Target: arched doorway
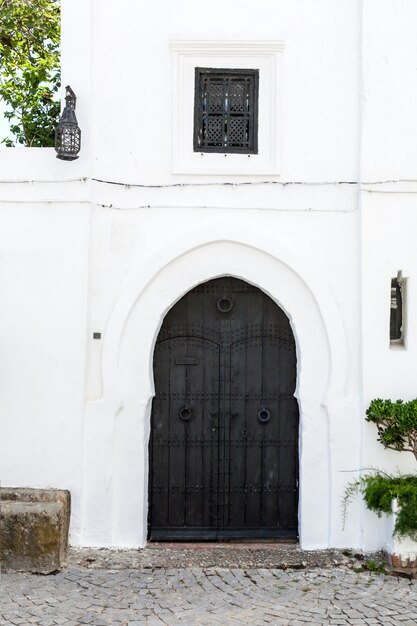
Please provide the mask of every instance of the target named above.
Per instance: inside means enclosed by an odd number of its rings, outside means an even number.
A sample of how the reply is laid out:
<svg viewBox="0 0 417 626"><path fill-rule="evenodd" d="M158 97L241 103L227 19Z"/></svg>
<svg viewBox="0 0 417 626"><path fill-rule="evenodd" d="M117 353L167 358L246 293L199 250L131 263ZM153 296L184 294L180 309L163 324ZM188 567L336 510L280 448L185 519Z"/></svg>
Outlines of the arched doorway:
<svg viewBox="0 0 417 626"><path fill-rule="evenodd" d="M233 538L294 538L298 536L298 405L294 395L296 383L296 353L294 337L287 316L263 291L241 280L225 277L201 284L185 295L167 314L157 339L154 355L155 398L153 404L149 450L149 538L155 540L211 540Z"/></svg>

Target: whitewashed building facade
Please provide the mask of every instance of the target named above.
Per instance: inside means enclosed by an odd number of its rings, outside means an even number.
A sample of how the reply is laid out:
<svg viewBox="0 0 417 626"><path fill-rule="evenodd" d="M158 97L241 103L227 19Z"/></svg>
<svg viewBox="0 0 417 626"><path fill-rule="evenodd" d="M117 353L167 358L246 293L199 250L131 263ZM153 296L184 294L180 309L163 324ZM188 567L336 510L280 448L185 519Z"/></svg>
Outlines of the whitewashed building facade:
<svg viewBox="0 0 417 626"><path fill-rule="evenodd" d="M413 456L384 450L377 440L375 427L364 422L365 409L373 397L410 398L416 397L417 343L417 258L415 242L417 231L417 8L412 0L267 0L239 5L213 0L204 12L200 3L185 0L139 3L128 0L63 0L62 85L70 84L77 96L77 116L83 134L80 158L73 162L57 161L53 149L0 149L0 478L4 486L56 487L70 489L72 496L71 543L80 546L143 546L147 538L150 420L154 391L153 363L155 343L166 313L195 286L222 276L236 277L263 291L287 314L295 340L297 360L296 397L299 409L298 482L298 531L302 548L336 547L381 548L385 537L383 523L355 502L343 529L340 505L344 487L359 467L377 466L388 470L413 468ZM238 152L206 152L195 148L195 69L258 70L257 150ZM407 284L402 343L390 342L390 282L400 271Z"/></svg>

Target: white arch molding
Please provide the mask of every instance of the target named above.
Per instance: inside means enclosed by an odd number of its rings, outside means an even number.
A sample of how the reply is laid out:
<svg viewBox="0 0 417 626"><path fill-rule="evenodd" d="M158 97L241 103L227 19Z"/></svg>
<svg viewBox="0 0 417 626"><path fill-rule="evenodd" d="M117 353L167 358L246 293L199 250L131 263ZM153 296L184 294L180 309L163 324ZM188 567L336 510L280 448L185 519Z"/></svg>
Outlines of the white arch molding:
<svg viewBox="0 0 417 626"><path fill-rule="evenodd" d="M315 275L309 262L275 239L240 227L232 223L221 223L221 237L218 227L195 232L158 253L131 275L114 308L104 336L102 364L103 393L99 400L87 403L85 415L83 485L81 509L81 533L78 544L140 548L146 542L148 493L148 445L151 405L154 393L153 374L153 354L156 338L166 313L181 297L198 284L217 277L231 275L257 286L270 296L288 315L297 345L297 395L300 411L300 481L299 524L301 545L306 548L328 547L341 541L333 536L332 511L333 504L332 453L337 437L344 437L342 425L348 362L345 333L339 312L330 291L320 276ZM345 539L343 545L353 544ZM334 426L329 422L330 413Z"/></svg>

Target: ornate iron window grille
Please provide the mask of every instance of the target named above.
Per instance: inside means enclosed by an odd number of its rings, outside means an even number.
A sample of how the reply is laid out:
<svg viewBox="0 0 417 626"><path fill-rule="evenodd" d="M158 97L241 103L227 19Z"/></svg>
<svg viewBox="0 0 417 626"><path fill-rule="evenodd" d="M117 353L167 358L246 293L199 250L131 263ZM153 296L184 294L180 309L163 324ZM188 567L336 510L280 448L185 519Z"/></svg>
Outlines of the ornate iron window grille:
<svg viewBox="0 0 417 626"><path fill-rule="evenodd" d="M258 154L258 110L259 70L253 69L217 69L196 67L195 72L195 101L194 124L194 151L199 152Z"/></svg>

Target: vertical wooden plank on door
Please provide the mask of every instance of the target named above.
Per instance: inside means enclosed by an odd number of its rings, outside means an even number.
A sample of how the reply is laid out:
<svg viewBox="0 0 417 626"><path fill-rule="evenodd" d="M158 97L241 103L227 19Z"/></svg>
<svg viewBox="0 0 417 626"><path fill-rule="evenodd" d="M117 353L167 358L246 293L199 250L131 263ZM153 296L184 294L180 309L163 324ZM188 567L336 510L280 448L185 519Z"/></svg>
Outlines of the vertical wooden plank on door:
<svg viewBox="0 0 417 626"><path fill-rule="evenodd" d="M280 355L282 347L280 340L280 318L285 316L270 298L264 297L264 315L262 332L263 336L262 370L263 386L263 397L262 402L265 412L263 426L263 500L262 504L263 522L264 527L278 530L280 525L279 492L279 466L280 448L279 425L281 417L279 407L279 395Z"/></svg>
<svg viewBox="0 0 417 626"><path fill-rule="evenodd" d="M213 513L215 509L212 502L214 475L217 469L217 456L215 452L217 433L219 353L218 346L210 341L189 337L187 345L187 356L182 360L189 361L187 365L177 365L186 371L188 389L186 405L190 413L185 415L187 434L185 457L186 490L185 499L185 526L191 528L216 528L217 522Z"/></svg>
<svg viewBox="0 0 417 626"><path fill-rule="evenodd" d="M176 367L176 358L186 352L187 337L178 337L170 340L171 345L170 374L169 386L170 390L170 409L169 413L170 435L169 480L170 499L169 508L169 526L177 528L185 527L186 483L186 441L189 427L188 422L181 420L180 413L187 404L187 385L185 368Z"/></svg>
<svg viewBox="0 0 417 626"><path fill-rule="evenodd" d="M247 354L245 340L247 334L248 306L248 285L240 281L233 280L229 286L233 307L230 314L229 361L229 371L230 385L228 403L228 433L227 444L229 451L228 473L229 477L229 498L224 525L224 529L232 532L232 528L239 530L245 526L247 481L246 468L247 449L246 414Z"/></svg>
<svg viewBox="0 0 417 626"><path fill-rule="evenodd" d="M169 513L169 452L169 419L169 392L157 391L153 402L151 424L151 434L149 455L150 461L149 483L150 489L150 522L156 526L167 526ZM169 380L170 359L169 352L169 342L164 341L156 345L154 357L154 371L156 380Z"/></svg>
<svg viewBox="0 0 417 626"><path fill-rule="evenodd" d="M280 523L283 528L290 529L297 527L298 491L298 404L294 395L296 384L296 352L294 339L292 333L288 332L283 343L283 348L280 352L280 416L280 455L279 459L280 471L280 488L279 499ZM283 377L282 372L287 372L287 376ZM292 373L291 377L288 373Z"/></svg>
<svg viewBox="0 0 417 626"><path fill-rule="evenodd" d="M246 426L248 442L246 465L247 480L246 485L246 528L262 529L262 491L263 469L263 434L264 426L258 421L258 413L263 405L262 391L263 387L262 357L263 343L262 334L263 312L263 302L264 294L258 290L252 290L248 295L247 313L248 317L245 341L247 370L246 379L246 390L241 390L246 396Z"/></svg>

